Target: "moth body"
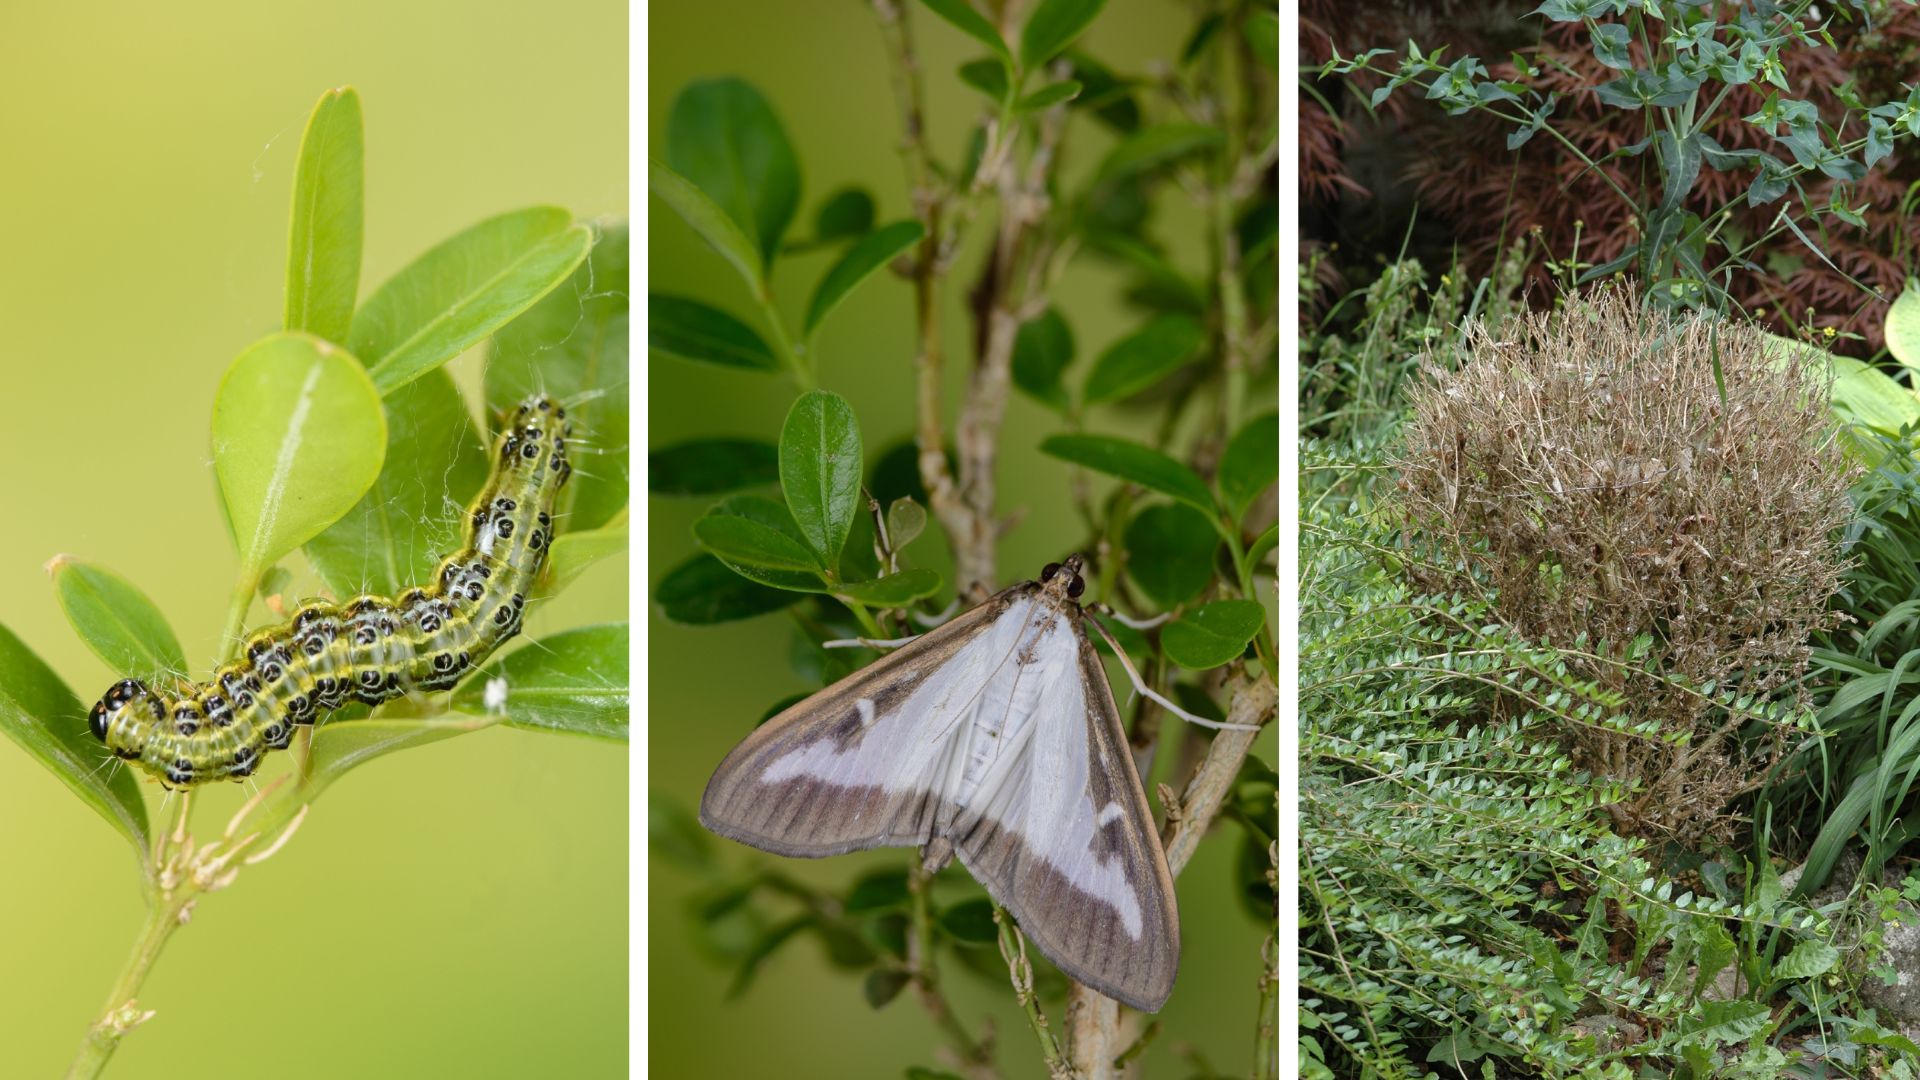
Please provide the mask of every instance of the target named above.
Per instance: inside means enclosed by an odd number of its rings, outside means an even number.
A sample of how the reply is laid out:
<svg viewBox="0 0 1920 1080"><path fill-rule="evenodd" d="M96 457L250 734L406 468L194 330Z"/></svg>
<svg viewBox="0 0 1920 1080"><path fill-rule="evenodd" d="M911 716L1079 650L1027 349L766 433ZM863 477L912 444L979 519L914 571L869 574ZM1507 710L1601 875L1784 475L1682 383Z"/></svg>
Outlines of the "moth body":
<svg viewBox="0 0 1920 1080"><path fill-rule="evenodd" d="M310 724L350 701L378 704L412 691L447 690L521 629L526 601L542 568L553 535L552 508L571 471L564 448L569 429L564 410L542 395L525 400L508 419L496 440L494 472L466 513L470 524L465 548L441 562L432 582L390 598L361 594L341 604L308 603L287 623L251 636L241 657L217 670L209 680L168 690L127 678L111 687L89 714L90 729L116 756L136 764L171 788L251 776L265 753L289 746L296 725Z"/></svg>

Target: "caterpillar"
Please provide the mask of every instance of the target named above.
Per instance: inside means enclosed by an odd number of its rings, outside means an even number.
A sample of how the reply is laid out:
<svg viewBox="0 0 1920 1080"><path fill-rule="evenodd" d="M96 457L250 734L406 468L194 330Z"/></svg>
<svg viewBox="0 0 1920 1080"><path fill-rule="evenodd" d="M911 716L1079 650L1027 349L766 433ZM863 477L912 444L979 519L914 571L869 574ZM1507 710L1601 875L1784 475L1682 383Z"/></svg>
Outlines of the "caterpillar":
<svg viewBox="0 0 1920 1080"><path fill-rule="evenodd" d="M242 780L254 773L265 753L289 746L296 725L307 725L353 700L375 705L414 690L446 690L521 629L526 597L544 564L554 532L551 511L572 470L565 454L570 428L563 407L538 394L519 404L496 439L493 473L467 511L470 523L466 547L440 562L432 584L410 589L393 599L363 594L343 604L308 603L283 625L250 635L241 658L219 668L207 682L181 685L172 693L129 678L112 685L89 714L90 731L118 758L135 764L170 788L186 788L223 779Z"/></svg>

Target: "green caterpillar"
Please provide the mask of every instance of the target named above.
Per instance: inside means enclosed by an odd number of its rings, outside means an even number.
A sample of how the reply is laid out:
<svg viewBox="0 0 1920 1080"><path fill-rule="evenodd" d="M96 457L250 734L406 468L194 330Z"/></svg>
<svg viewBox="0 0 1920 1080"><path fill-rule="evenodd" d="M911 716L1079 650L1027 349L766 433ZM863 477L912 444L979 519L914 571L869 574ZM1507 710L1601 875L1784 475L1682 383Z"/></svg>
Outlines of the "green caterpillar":
<svg viewBox="0 0 1920 1080"><path fill-rule="evenodd" d="M441 562L432 584L389 599L363 594L342 605L315 603L303 607L287 624L251 636L243 658L218 669L211 680L166 693L129 678L113 685L90 712L90 729L113 753L174 788L249 777L267 751L289 746L295 725L310 724L353 699L375 705L413 690L446 690L521 629L525 601L544 563L553 536L552 509L571 471L564 446L571 429L563 409L543 395L522 402L496 439L494 472L468 511L471 525L466 548Z"/></svg>

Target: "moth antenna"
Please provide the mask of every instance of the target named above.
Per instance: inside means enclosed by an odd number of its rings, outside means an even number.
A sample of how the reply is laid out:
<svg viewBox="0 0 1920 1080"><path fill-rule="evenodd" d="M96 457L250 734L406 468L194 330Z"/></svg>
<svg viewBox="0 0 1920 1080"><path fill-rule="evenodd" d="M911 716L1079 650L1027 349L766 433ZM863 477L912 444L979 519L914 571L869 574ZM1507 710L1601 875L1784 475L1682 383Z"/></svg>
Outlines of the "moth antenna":
<svg viewBox="0 0 1920 1080"><path fill-rule="evenodd" d="M921 635L914 635L908 637L892 639L879 639L857 638L829 640L821 643L821 648L858 648L862 647L880 649L898 648L916 641Z"/></svg>
<svg viewBox="0 0 1920 1080"><path fill-rule="evenodd" d="M1212 720L1192 714L1151 688L1142 677L1126 652L1115 640L1098 619L1088 619L1121 662L1129 677L1136 692L1158 704L1172 714L1187 722L1218 730L1260 731L1259 725L1238 724ZM1102 612L1111 614L1110 609Z"/></svg>
<svg viewBox="0 0 1920 1080"><path fill-rule="evenodd" d="M916 610L909 610L908 614L909 618L923 626L930 629L938 626L949 620L957 611L959 607L959 599L957 595L948 605L940 611L931 615L922 613Z"/></svg>

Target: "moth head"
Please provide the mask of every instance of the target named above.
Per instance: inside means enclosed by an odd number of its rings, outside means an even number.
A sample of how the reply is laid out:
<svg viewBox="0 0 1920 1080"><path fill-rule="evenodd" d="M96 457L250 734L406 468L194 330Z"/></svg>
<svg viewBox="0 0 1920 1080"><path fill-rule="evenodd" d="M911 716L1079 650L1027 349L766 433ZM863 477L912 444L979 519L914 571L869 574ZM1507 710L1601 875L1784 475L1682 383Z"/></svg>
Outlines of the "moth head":
<svg viewBox="0 0 1920 1080"><path fill-rule="evenodd" d="M95 705L89 715L89 725L94 737L118 751L136 746L143 741L145 733L164 721L163 703L145 684L133 679L125 679L113 685Z"/></svg>
<svg viewBox="0 0 1920 1080"><path fill-rule="evenodd" d="M1043 569L1039 580L1048 591L1072 600L1077 600L1085 591L1085 580L1083 574L1084 560L1078 553L1070 556L1062 563L1049 563Z"/></svg>

